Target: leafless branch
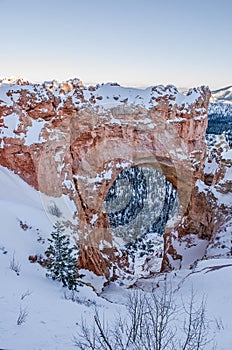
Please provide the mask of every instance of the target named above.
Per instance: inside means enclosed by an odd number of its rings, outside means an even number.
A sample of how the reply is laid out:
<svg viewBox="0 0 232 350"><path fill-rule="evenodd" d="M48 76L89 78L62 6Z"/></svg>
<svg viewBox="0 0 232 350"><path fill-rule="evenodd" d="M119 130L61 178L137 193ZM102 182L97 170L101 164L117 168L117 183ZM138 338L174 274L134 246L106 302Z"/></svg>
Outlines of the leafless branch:
<svg viewBox="0 0 232 350"><path fill-rule="evenodd" d="M15 260L15 253L14 253L9 265L10 269L16 273L18 276L21 270L21 266L19 262Z"/></svg>
<svg viewBox="0 0 232 350"><path fill-rule="evenodd" d="M104 350L204 350L207 343L211 342L208 337L209 324L206 315L206 300L204 297L200 304L197 304L193 290L187 306L182 302L182 306L178 308L175 303L173 293L171 287L165 282L163 288L156 289L150 293L144 293L140 291L133 291L130 295L127 306L127 312L124 317L120 316L111 327L99 315L96 310L93 326L88 326L83 321L80 327L79 336L75 337L75 344L79 349ZM181 312L183 317L182 320L177 321ZM177 332L177 322L181 332Z"/></svg>
<svg viewBox="0 0 232 350"><path fill-rule="evenodd" d="M17 320L17 325L22 325L20 324L25 323L28 316L28 312L26 308L22 308L20 305L20 309L19 314Z"/></svg>

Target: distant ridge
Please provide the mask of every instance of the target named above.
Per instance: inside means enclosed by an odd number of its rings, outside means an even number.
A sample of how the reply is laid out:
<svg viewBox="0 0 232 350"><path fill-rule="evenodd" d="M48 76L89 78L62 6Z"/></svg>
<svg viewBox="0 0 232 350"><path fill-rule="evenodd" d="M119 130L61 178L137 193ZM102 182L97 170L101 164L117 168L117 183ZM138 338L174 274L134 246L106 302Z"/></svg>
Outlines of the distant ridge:
<svg viewBox="0 0 232 350"><path fill-rule="evenodd" d="M212 95L211 102L213 103L217 103L221 102L223 103L227 103L231 104L232 102L232 85L226 87L212 91Z"/></svg>

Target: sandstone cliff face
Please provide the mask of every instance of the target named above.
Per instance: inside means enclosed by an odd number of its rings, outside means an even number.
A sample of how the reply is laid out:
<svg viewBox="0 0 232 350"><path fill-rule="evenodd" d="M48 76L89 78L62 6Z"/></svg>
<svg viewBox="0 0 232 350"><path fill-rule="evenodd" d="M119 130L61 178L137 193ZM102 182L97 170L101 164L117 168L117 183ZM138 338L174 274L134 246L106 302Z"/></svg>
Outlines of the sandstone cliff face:
<svg viewBox="0 0 232 350"><path fill-rule="evenodd" d="M231 247L231 237L232 215L232 152L226 140L225 135L221 135L216 137L215 143L207 148L207 154L204 166L202 169L202 176L195 183L187 209L181 221L172 232L172 234L166 235L165 240L166 251L163 261L163 269L166 270L172 267L170 262L173 261L173 255L177 262L176 266L181 266L183 257L180 252L184 250L180 248L181 242L186 242L184 245L189 248L197 244L192 235L194 232L201 239L207 242L202 253L202 257L206 258L211 257L231 257L232 252Z"/></svg>
<svg viewBox="0 0 232 350"><path fill-rule="evenodd" d="M85 87L80 80L75 79L64 83L48 82L41 85L20 81L11 82L2 81L0 88L0 164L12 170L37 189L46 194L57 197L64 193L69 195L76 205L76 224L79 235L77 239L81 249L80 265L108 278L112 278L117 274L116 269L126 269L129 263L126 254L115 246L104 204L107 193L120 172L131 167L144 167L156 169L163 173L176 189L180 201L179 219L166 228L165 239L165 251L162 269L172 268L170 256L174 259L178 258L178 254L172 243L172 233L177 230L179 237L192 233L197 234L201 237L211 239L215 227L208 225L216 214L211 204L195 185L197 180L204 181L203 169L206 156L205 131L207 126L207 111L210 94L209 90L204 87L190 90L187 95L181 95L174 86L159 86L142 90L123 88L115 84L109 84Z"/></svg>

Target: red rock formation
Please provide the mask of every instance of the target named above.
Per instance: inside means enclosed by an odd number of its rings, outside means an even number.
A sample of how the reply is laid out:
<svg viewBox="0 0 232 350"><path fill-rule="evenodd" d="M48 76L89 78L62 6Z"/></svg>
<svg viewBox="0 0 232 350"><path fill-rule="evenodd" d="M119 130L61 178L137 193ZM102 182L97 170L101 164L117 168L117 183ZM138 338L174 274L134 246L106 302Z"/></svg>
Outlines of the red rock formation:
<svg viewBox="0 0 232 350"><path fill-rule="evenodd" d="M187 95L182 95L172 86L161 86L150 88L144 91L133 89L129 90L119 87L116 83L86 88L76 79L62 84L53 82L36 85L17 82L12 85L2 84L0 88L0 119L1 133L0 164L12 170L37 189L49 195L56 196L66 193L75 201L78 212L78 230L83 234L80 242L81 250L80 265L108 278L114 277L116 266L127 265L127 258L114 248L107 215L102 204L108 190L122 169L132 166L147 166L160 170L177 190L180 202L180 216L186 216L184 229L180 228L180 236L188 232L198 233L203 236L210 236L210 229L206 232L202 225L206 215L205 199L195 189L195 182L203 176L202 170L206 156L205 135L207 124L207 111L210 93L206 87L190 90ZM165 245L166 253L170 253L171 242L169 243L172 230L167 229ZM170 265L166 255L162 269ZM202 216L200 222L194 220ZM172 256L176 254L173 249Z"/></svg>

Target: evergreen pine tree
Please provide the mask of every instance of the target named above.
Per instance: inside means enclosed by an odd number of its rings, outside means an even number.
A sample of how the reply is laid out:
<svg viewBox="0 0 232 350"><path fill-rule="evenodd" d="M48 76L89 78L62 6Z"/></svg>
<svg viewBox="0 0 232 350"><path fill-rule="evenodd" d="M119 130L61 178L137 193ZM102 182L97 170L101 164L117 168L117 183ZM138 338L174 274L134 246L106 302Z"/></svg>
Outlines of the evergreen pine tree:
<svg viewBox="0 0 232 350"><path fill-rule="evenodd" d="M78 280L84 276L79 274L77 264L77 255L75 251L76 249L75 247L71 247L69 238L64 234L65 228L61 223L58 222L53 225L54 230L48 240L51 243L45 253L48 258L46 265L48 272L45 276L50 277L54 280L62 281L63 286L67 286L71 290L75 290L78 285L82 285L82 281Z"/></svg>

